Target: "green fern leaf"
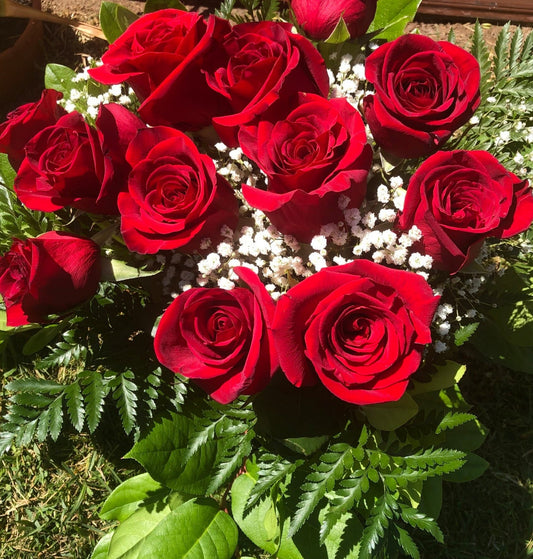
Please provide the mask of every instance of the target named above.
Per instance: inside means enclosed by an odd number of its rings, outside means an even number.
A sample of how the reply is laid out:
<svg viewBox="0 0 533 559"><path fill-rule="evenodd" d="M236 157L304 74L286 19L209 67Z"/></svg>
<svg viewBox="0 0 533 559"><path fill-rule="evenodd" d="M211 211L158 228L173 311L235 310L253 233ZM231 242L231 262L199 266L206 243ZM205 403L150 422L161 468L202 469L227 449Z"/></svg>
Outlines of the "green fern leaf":
<svg viewBox="0 0 533 559"><path fill-rule="evenodd" d="M475 322L462 327L454 333L454 342L457 347L459 347L466 343L475 332L480 324L479 322Z"/></svg>
<svg viewBox="0 0 533 559"><path fill-rule="evenodd" d="M66 405L70 420L75 429L79 432L81 432L84 423L85 413L82 391L79 382L75 382L65 387L64 393L66 398Z"/></svg>
<svg viewBox="0 0 533 559"><path fill-rule="evenodd" d="M453 412L448 412L438 425L436 429L437 434L447 429L452 429L458 426L468 422L476 419L475 415L469 413Z"/></svg>
<svg viewBox="0 0 533 559"><path fill-rule="evenodd" d="M218 430L224 430L224 428L229 426L229 419L224 415L219 415L219 412L211 409L206 409L204 417L195 417L191 424L194 430L189 436L187 447L187 451L183 459L185 461L189 460L199 449L209 441L214 439Z"/></svg>
<svg viewBox="0 0 533 559"><path fill-rule="evenodd" d="M496 82L500 87L509 74L509 54L508 56L510 37L510 24L506 23L498 35L495 46L494 67L493 69Z"/></svg>
<svg viewBox="0 0 533 559"><path fill-rule="evenodd" d="M511 76L517 68L519 64L523 45L523 34L521 28L517 26L517 28L511 39L510 45L509 56L509 60L508 65Z"/></svg>
<svg viewBox="0 0 533 559"><path fill-rule="evenodd" d="M70 343L66 341L62 341L57 343L49 355L38 362L37 367L44 369L48 369L55 366L59 367L63 366L72 365L73 363L80 362L78 366L83 367L87 353L87 348L79 343Z"/></svg>
<svg viewBox="0 0 533 559"><path fill-rule="evenodd" d="M279 0L263 0L260 10L261 20L273 20L274 16L279 12Z"/></svg>
<svg viewBox="0 0 533 559"><path fill-rule="evenodd" d="M400 515L402 520L411 526L427 532L433 536L439 543L443 543L444 539L442 532L435 520L413 508L403 504L400 504Z"/></svg>
<svg viewBox="0 0 533 559"><path fill-rule="evenodd" d="M109 386L113 391L113 398L116 402L123 427L126 433L129 434L135 425L137 410L137 385L133 381L135 378L134 374L130 369L118 374L109 381Z"/></svg>
<svg viewBox="0 0 533 559"><path fill-rule="evenodd" d="M48 410L50 414L50 420L49 427L50 435L55 442L60 434L63 422L63 393L55 399L49 407Z"/></svg>
<svg viewBox="0 0 533 559"><path fill-rule="evenodd" d="M480 90L482 99L485 99L489 87L489 83L491 75L491 69L490 54L483 37L483 30L478 20L476 22L472 41L471 52L479 62L481 75Z"/></svg>
<svg viewBox="0 0 533 559"><path fill-rule="evenodd" d="M18 379L7 383L5 387L8 391L15 392L22 392L32 394L53 394L61 392L64 390L64 386L54 381L35 378L26 378L22 379Z"/></svg>
<svg viewBox="0 0 533 559"><path fill-rule="evenodd" d="M529 33L524 42L521 54L521 64L530 62L531 58L533 54L533 34Z"/></svg>
<svg viewBox="0 0 533 559"><path fill-rule="evenodd" d="M418 548L413 540L407 531L397 526L394 526L398 534L398 538L397 540L402 550L413 559L420 559L420 554Z"/></svg>
<svg viewBox="0 0 533 559"><path fill-rule="evenodd" d="M225 0L215 12L215 15L224 19L230 19L232 12L236 2L236 0Z"/></svg>
<svg viewBox="0 0 533 559"><path fill-rule="evenodd" d="M375 551L377 551L379 545L385 534L385 530L389 527L389 519L393 518L393 507L397 506L395 500L386 494L378 498L375 505L371 510L361 537L359 554L358 559L371 559L376 557Z"/></svg>
<svg viewBox="0 0 533 559"><path fill-rule="evenodd" d="M457 466L455 469L459 468L463 464L466 454L463 452L451 449L444 449L440 448L435 450L431 449L427 449L424 451L420 451L415 454L403 457L403 459L408 467L422 469L420 468L437 467L441 466L446 468Z"/></svg>
<svg viewBox="0 0 533 559"><path fill-rule="evenodd" d="M251 452L252 447L251 442L255 435L254 430L250 429L243 433L243 437L239 439L232 438L232 443L224 451L221 458L218 462L214 475L212 476L210 484L205 494L211 494L218 490L226 480L230 478L242 465L245 459Z"/></svg>
<svg viewBox="0 0 533 559"><path fill-rule="evenodd" d="M104 400L109 391L108 381L102 377L100 373L96 371L85 371L79 374L80 383L83 387L83 393L88 427L91 434L95 430L99 423L103 409Z"/></svg>
<svg viewBox="0 0 533 559"><path fill-rule="evenodd" d="M273 486L282 481L304 463L303 459L293 460L287 460L279 456L268 454L263 454L258 462L259 469L257 482L254 486L251 492L245 508L245 511L253 507L265 493L269 491Z"/></svg>
<svg viewBox="0 0 533 559"><path fill-rule="evenodd" d="M350 510L355 507L360 500L364 492L363 488L369 489L368 480L362 481L366 478L365 474L359 471L359 477L351 477L343 480L339 483L340 487L336 492L335 496L332 500L331 506L325 516L320 528L320 544L324 544L332 529L340 520L343 515Z"/></svg>
<svg viewBox="0 0 533 559"><path fill-rule="evenodd" d="M336 481L340 479L344 473L346 468L353 464L352 447L346 444L336 444L320 457L312 472L306 476L306 483L303 484L302 489L296 512L292 519L289 531L289 537L292 537L298 531L314 510L327 491L331 491Z"/></svg>

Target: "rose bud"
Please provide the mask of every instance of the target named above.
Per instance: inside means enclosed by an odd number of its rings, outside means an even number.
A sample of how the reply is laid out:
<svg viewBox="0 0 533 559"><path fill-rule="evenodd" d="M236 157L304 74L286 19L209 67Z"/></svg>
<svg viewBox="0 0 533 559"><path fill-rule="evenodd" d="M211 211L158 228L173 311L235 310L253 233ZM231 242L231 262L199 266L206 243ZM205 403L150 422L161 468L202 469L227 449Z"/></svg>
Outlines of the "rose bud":
<svg viewBox="0 0 533 559"><path fill-rule="evenodd" d="M359 37L365 33L373 19L376 11L377 0L291 0L291 6L298 23L308 37L317 40L323 40L328 38L336 27L341 17L345 20L351 38Z"/></svg>
<svg viewBox="0 0 533 559"><path fill-rule="evenodd" d="M34 322L45 322L49 314L61 314L92 297L97 290L101 270L99 246L93 241L58 232L48 232L36 238L24 240L14 239L10 250L0 258L0 293L3 297L7 313L7 326L19 326Z"/></svg>

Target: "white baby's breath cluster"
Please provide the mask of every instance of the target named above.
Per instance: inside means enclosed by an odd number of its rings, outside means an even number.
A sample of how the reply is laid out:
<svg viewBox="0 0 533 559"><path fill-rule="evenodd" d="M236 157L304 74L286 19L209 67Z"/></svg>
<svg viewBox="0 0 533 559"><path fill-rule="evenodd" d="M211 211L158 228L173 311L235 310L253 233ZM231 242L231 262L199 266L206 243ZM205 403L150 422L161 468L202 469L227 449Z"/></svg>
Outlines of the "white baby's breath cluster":
<svg viewBox="0 0 533 559"><path fill-rule="evenodd" d="M356 108L359 106L361 100L364 95L366 82L365 77L364 60L354 59L351 54L345 54L340 59L338 71L335 74L332 70L328 70L328 74L330 82L330 97L335 98L344 97L350 104Z"/></svg>
<svg viewBox="0 0 533 559"><path fill-rule="evenodd" d="M195 287L216 287L230 290L240 281L233 268L240 266L249 268L257 274L273 298L277 299L293 285L328 266L341 265L358 258L364 258L415 272L427 278L432 266L432 258L420 251L421 231L415 226L405 232L398 232L395 228L398 212L402 209L405 195L404 180L400 176L391 177L387 184L380 184L375 199L364 202L361 208L350 207L350 199L342 195L339 200L339 208L345 217L341 222L324 225L308 244L299 242L291 236L280 233L269 221L262 211L249 207L239 191L242 183L265 189L268 183L265 176L243 154L240 148L231 149L219 142L215 147L218 155L215 159L216 170L227 179L234 188L240 203L240 220L236 231L226 226L221 229L221 240L215 243L205 239L202 245L205 250L202 254L190 258L195 264L180 271L177 280L179 292ZM168 286L177 284L167 280Z"/></svg>
<svg viewBox="0 0 533 559"><path fill-rule="evenodd" d="M137 101L136 97L132 89L123 84L116 84L109 87L92 80L89 74L89 69L101 65L101 61L88 57L85 60L86 65L72 78L73 87L58 103L68 112L78 111L87 116L89 120L93 120L97 117L100 105L111 103L117 103L132 109L136 105Z"/></svg>

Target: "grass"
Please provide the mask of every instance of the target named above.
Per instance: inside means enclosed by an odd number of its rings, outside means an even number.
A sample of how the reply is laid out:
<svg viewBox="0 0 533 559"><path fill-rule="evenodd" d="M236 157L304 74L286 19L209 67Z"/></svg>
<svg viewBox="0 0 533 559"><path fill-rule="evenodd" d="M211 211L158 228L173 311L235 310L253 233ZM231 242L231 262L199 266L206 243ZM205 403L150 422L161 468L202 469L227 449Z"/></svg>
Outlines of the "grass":
<svg viewBox="0 0 533 559"><path fill-rule="evenodd" d="M471 366L462 383L462 389L473 410L490 430L487 440L478 452L491 463L489 470L480 479L464 484L445 484L443 508L439 523L445 535L445 545L438 544L429 538L420 537L418 541L423 559L525 559L533 556L533 387L531 376L502 369L487 370L484 365ZM70 434L57 442L14 450L0 460L0 559L87 558L108 525L98 519L98 510L113 488L132 474L131 464L118 460L127 450L127 441L108 438L105 433L113 429L114 419L110 416L96 438L87 435Z"/></svg>
<svg viewBox="0 0 533 559"><path fill-rule="evenodd" d="M133 473L123 465L118 465L108 459L89 436L81 434L63 437L56 443L14 449L0 460L0 501L2 505L0 512L0 559L16 559L87 558L108 525L98 519L98 511L103 501L115 486ZM104 453L110 454L119 449L107 448Z"/></svg>

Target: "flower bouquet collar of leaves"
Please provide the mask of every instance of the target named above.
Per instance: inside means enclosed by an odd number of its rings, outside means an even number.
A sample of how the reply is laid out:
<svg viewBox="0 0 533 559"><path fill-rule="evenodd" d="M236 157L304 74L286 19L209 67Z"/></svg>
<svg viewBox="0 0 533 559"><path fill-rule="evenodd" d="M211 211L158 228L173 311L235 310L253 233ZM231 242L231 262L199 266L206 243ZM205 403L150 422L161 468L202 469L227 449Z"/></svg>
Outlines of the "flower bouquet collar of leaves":
<svg viewBox="0 0 533 559"><path fill-rule="evenodd" d="M506 141L501 92L510 88L520 101L516 109L533 119L533 106L523 96L531 71L532 38L503 29L492 64L477 25L471 53L453 43L402 32L420 1L245 2L245 14L227 0L215 14L204 17L173 2L168 8L149 1L141 18L112 3L102 3L101 24L110 44L104 55L78 72L50 63L42 98L12 111L0 128L1 296L0 360L10 376L8 409L0 429L0 450L61 436L65 422L77 430L122 429L134 445L128 454L146 471L119 485L101 507L101 518L116 522L94 550L93 558L160 557L223 559L263 553L283 559L318 559L420 556L415 540L420 529L443 541L438 524L443 480L468 481L482 474L488 463L474 453L487 435L457 385L466 371L461 345L483 348L488 359L514 355L508 366L525 371L530 349L512 316L526 292L533 200L527 179L533 159ZM499 289L510 295L502 313L489 303ZM104 409L115 407L121 424L105 425Z"/></svg>

